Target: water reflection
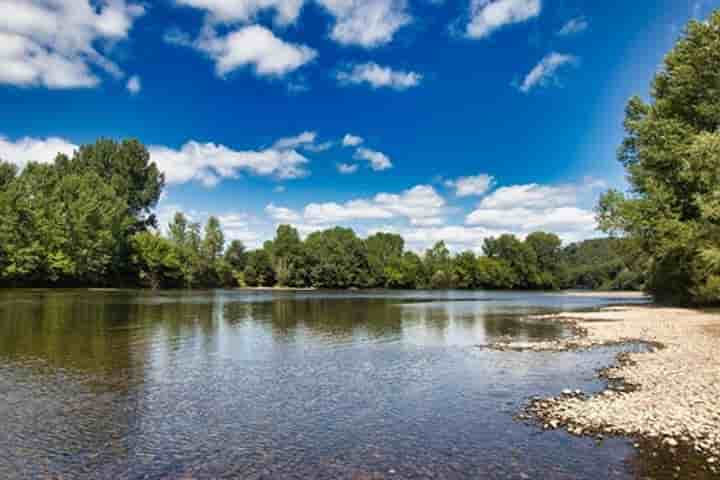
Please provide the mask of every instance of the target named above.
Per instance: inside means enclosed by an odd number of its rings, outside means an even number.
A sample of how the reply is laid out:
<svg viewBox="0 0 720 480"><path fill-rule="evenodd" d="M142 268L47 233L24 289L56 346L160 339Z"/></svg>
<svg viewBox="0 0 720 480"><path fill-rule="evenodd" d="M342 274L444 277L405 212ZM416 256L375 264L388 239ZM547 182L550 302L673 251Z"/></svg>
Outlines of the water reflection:
<svg viewBox="0 0 720 480"><path fill-rule="evenodd" d="M654 478L663 478L663 466L635 453L625 440L611 440L601 446L557 432L538 435L537 429L511 420L528 396L553 394L570 385L590 390L602 388L593 378L594 370L610 362L617 349L606 349L590 354L493 353L472 347L508 335L524 340L551 338L565 333L560 326L519 321L517 314L571 308L590 308L604 301L532 294L425 292L392 293L252 294L231 291L177 292L0 290L0 474L0 478L50 477L75 478L414 478L632 478L634 472L653 472Z"/></svg>

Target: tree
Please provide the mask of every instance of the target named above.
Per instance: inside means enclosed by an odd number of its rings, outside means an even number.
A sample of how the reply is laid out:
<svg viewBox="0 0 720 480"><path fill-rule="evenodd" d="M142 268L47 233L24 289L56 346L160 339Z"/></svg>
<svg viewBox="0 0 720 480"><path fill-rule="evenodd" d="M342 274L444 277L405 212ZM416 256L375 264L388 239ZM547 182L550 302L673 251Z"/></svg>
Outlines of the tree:
<svg viewBox="0 0 720 480"><path fill-rule="evenodd" d="M484 252L488 257L500 260L508 267L512 273L512 287L528 289L542 288L542 283L539 273L537 255L532 247L528 244L519 240L513 235L506 234L496 238L489 238L485 240L483 248Z"/></svg>
<svg viewBox="0 0 720 480"><path fill-rule="evenodd" d="M305 286L306 278L306 273L304 268L304 246L296 229L288 225L280 225L277 229L275 240L263 248L270 253L272 258L276 273L277 281L281 286Z"/></svg>
<svg viewBox="0 0 720 480"><path fill-rule="evenodd" d="M534 232L526 237L525 243L533 249L537 260L538 274L538 287L546 289L559 289L562 283L561 272L561 247L562 243L559 237L553 233L539 232Z"/></svg>
<svg viewBox="0 0 720 480"><path fill-rule="evenodd" d="M433 288L449 288L451 281L452 264L450 253L444 241L439 241L430 249L426 250L424 260L424 265L427 278L429 282L429 286Z"/></svg>
<svg viewBox="0 0 720 480"><path fill-rule="evenodd" d="M454 261L454 270L455 286L464 289L471 289L478 288L479 284L478 277L478 264L476 255L470 251L466 251L457 256Z"/></svg>
<svg viewBox="0 0 720 480"><path fill-rule="evenodd" d="M652 102L646 103L637 97L630 100L626 109L625 128L627 133L619 152L619 159L626 168L631 189L626 195L613 191L607 192L598 205L598 217L601 228L612 234L626 237L637 243L646 256L647 289L659 299L688 303L720 303L720 263L713 261L720 256L720 111L720 11L716 11L707 22L691 21L684 34L664 60L664 68L655 77L651 92Z"/></svg>
<svg viewBox="0 0 720 480"><path fill-rule="evenodd" d="M18 171L17 167L13 164L5 162L0 159L0 191L5 190L14 179L17 175Z"/></svg>
<svg viewBox="0 0 720 480"><path fill-rule="evenodd" d="M138 267L141 279L147 281L151 288L155 289L171 284L182 277L182 272L180 260L176 246L173 242L156 233L148 232L141 232L134 235L131 239L131 244L133 251L132 260Z"/></svg>
<svg viewBox="0 0 720 480"><path fill-rule="evenodd" d="M318 288L364 288L369 286L369 266L366 245L351 229L337 227L335 228L313 233L309 235L305 242L311 285Z"/></svg>
<svg viewBox="0 0 720 480"><path fill-rule="evenodd" d="M80 146L71 159L61 154L57 156L56 163L63 169L76 172L92 171L99 175L105 183L111 186L120 197L124 199L127 205L128 214L138 221L138 227L150 224L155 221L151 214L160 197L164 184L164 176L159 170L156 164L150 160L150 155L147 149L138 140L126 140L119 142L109 139L99 139L93 144Z"/></svg>
<svg viewBox="0 0 720 480"><path fill-rule="evenodd" d="M43 165L30 163L21 174L10 182L0 196L0 241L4 254L2 277L18 283L69 282L91 284L100 284L108 279L114 259L118 257L124 233L130 221L124 201L95 172L69 173L62 171L55 165Z"/></svg>
<svg viewBox="0 0 720 480"><path fill-rule="evenodd" d="M270 287L275 285L276 281L273 267L270 256L264 249L251 251L248 255L247 265L244 271L244 280L246 285L252 287L261 286Z"/></svg>
<svg viewBox="0 0 720 480"><path fill-rule="evenodd" d="M169 238L176 246L181 266L182 276L182 282L185 287L191 287L200 281L202 267L201 262L201 246L200 227L199 223L194 222L190 222L184 214L180 212L176 212L172 220L168 226Z"/></svg>
<svg viewBox="0 0 720 480"><path fill-rule="evenodd" d="M367 238L365 242L368 254L368 261L370 269L369 276L370 285L377 287L387 287L389 281L388 274L398 274L397 270L385 271L389 266L393 265L397 267L403 254L404 246L404 239L399 235L379 232Z"/></svg>
<svg viewBox="0 0 720 480"><path fill-rule="evenodd" d="M242 272L247 263L247 253L244 244L238 240L233 240L229 245L224 256L225 261L231 268L234 272Z"/></svg>
<svg viewBox="0 0 720 480"><path fill-rule="evenodd" d="M218 217L210 216L205 227L205 234L202 242L200 252L201 274L206 285L216 286L220 284L220 278L219 271L222 269L220 263L222 256L225 242L223 233Z"/></svg>

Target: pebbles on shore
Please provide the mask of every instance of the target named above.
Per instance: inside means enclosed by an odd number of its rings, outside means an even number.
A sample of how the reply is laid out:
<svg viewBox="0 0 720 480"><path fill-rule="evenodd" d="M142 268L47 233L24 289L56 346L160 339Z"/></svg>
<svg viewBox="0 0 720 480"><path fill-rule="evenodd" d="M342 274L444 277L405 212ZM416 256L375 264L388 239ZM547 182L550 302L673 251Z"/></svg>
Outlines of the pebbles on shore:
<svg viewBox="0 0 720 480"><path fill-rule="evenodd" d="M691 310L642 306L608 308L601 311L568 315L544 316L544 320L565 322L573 326L576 335L570 338L532 344L501 343L490 347L502 350L558 351L631 342L644 342L650 345L649 351L640 353L625 353L619 356L617 364L602 371L601 376L609 381L610 388L601 394L590 396L567 388L558 397L547 399L533 399L521 419L537 418L546 429L566 428L571 434L583 436L621 435L645 439L669 449L689 448L705 456L708 469L720 473L720 351L720 337L717 333L720 315Z"/></svg>

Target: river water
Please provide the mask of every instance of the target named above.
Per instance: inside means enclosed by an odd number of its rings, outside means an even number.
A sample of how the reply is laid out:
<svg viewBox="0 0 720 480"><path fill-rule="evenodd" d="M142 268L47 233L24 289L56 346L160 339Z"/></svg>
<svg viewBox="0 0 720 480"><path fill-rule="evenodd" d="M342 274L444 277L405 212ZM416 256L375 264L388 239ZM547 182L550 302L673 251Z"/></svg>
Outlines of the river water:
<svg viewBox="0 0 720 480"><path fill-rule="evenodd" d="M608 365L622 348L604 348L586 352L540 353L495 352L477 347L503 337L527 342L570 334L561 325L521 322L523 314L592 308L630 301L625 298L589 298L556 294L489 292L272 293L233 291L153 292L118 290L0 290L0 478L54 478L153 479L176 478L314 479L518 478L525 479L676 478L677 472L657 456L639 453L628 439L591 440L575 438L562 431L547 431L512 420L530 397L555 395L565 388L599 391L604 387L595 370Z"/></svg>

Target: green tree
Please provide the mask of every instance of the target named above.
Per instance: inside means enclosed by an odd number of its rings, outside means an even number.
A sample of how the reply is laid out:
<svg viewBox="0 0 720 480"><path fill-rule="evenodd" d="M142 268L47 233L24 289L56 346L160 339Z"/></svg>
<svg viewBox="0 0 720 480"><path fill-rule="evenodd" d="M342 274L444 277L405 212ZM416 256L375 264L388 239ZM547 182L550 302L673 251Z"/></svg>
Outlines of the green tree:
<svg viewBox="0 0 720 480"><path fill-rule="evenodd" d="M263 249L251 251L248 255L247 264L244 271L244 280L246 285L252 287L262 286L267 287L271 287L276 284L275 273L269 253Z"/></svg>
<svg viewBox="0 0 720 480"><path fill-rule="evenodd" d="M545 289L559 289L562 284L562 266L561 259L562 247L562 242L556 234L543 232L534 232L526 237L525 243L533 249L537 260L538 274L538 287Z"/></svg>
<svg viewBox="0 0 720 480"><path fill-rule="evenodd" d="M4 253L2 277L14 283L70 283L97 284L107 281L114 260L118 255L125 230L130 221L126 214L126 205L116 194L113 188L106 184L92 171L76 174L63 172L55 165L43 165L30 163L21 174L10 182L0 196L0 244Z"/></svg>
<svg viewBox="0 0 720 480"><path fill-rule="evenodd" d="M486 256L503 261L509 268L512 273L512 287L528 289L542 288L542 281L540 277L538 265L537 255L532 247L528 244L519 240L513 235L506 234L496 238L489 238L484 241L483 249Z"/></svg>
<svg viewBox="0 0 720 480"><path fill-rule="evenodd" d="M619 153L619 159L626 168L631 189L627 196L611 190L602 199L597 209L600 227L609 233L625 236L636 242L647 256L647 289L661 300L700 303L720 303L720 266L712 260L720 255L720 76L720 11L716 11L707 22L691 21L684 34L664 60L664 67L655 77L652 87L650 104L636 97L628 103L625 122L626 136Z"/></svg>
<svg viewBox="0 0 720 480"><path fill-rule="evenodd" d="M369 265L366 244L350 229L337 227L335 228L313 233L309 235L305 243L312 286L319 288L364 288L369 286Z"/></svg>
<svg viewBox="0 0 720 480"><path fill-rule="evenodd" d="M447 288L451 285L452 265L452 261L450 252L444 241L440 241L425 252L424 261L425 274L431 288Z"/></svg>
<svg viewBox="0 0 720 480"><path fill-rule="evenodd" d="M206 285L215 286L220 285L220 270L222 270L221 262L225 241L223 232L218 218L214 216L210 216L206 224L204 237L201 246L201 265L203 280Z"/></svg>
<svg viewBox="0 0 720 480"><path fill-rule="evenodd" d="M384 287L388 286L389 280L388 275L392 274L395 275L399 274L398 267L404 251L404 239L399 235L379 232L367 238L365 242L368 254L369 272L369 281L371 286L378 287Z"/></svg>
<svg viewBox="0 0 720 480"><path fill-rule="evenodd" d="M181 262L176 244L156 233L148 232L141 232L134 235L131 239L131 244L133 251L132 260L139 269L141 280L148 282L149 286L154 289L170 285L182 278Z"/></svg>

